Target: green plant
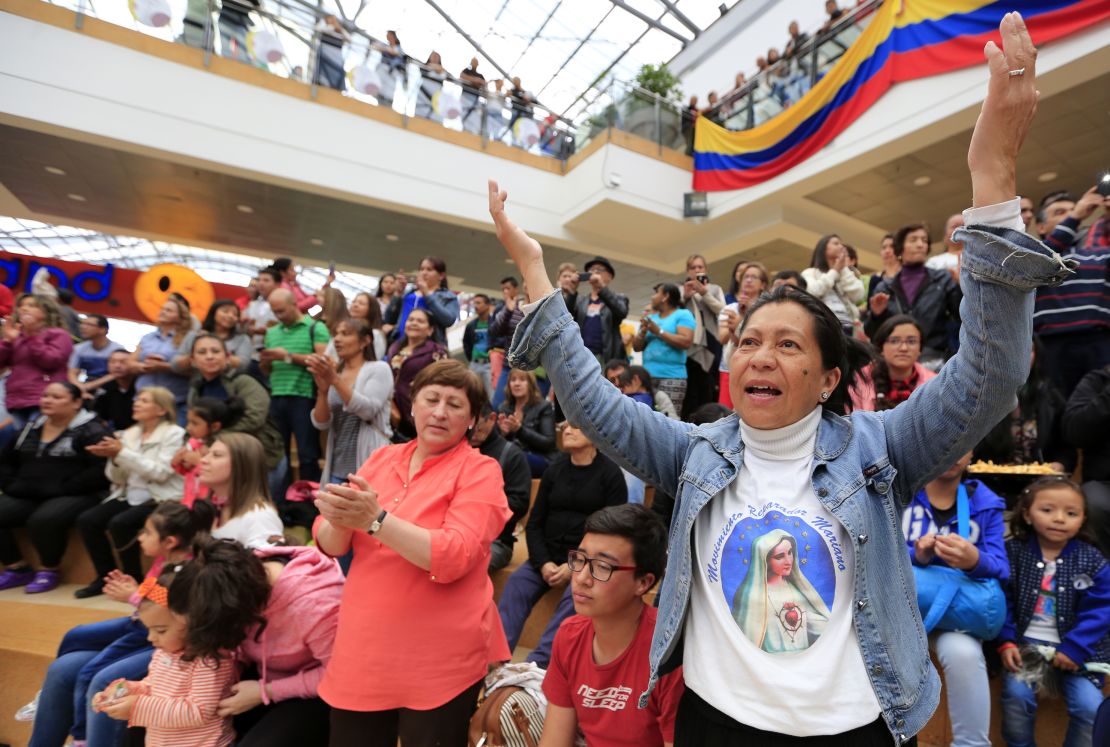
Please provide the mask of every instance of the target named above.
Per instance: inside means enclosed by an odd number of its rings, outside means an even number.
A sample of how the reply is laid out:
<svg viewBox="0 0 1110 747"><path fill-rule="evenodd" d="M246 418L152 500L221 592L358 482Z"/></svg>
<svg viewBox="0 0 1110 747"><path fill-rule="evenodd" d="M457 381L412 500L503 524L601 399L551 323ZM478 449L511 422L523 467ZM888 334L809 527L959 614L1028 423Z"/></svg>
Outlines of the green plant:
<svg viewBox="0 0 1110 747"><path fill-rule="evenodd" d="M619 118L619 113L617 107L613 104L609 104L601 113L591 116L586 123L591 132L596 132L607 128L616 124Z"/></svg>
<svg viewBox="0 0 1110 747"><path fill-rule="evenodd" d="M635 84L639 87L655 94L664 100L677 105L681 104L682 94L680 86L680 81L668 68L664 63L659 65L646 64L641 67L635 79Z"/></svg>

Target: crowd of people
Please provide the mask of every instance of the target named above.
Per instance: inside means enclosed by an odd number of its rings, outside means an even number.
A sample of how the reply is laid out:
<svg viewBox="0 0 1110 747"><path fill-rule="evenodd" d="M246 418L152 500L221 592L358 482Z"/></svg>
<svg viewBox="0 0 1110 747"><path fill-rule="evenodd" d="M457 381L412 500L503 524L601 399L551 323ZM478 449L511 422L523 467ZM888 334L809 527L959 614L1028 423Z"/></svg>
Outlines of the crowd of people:
<svg viewBox="0 0 1110 747"><path fill-rule="evenodd" d="M1078 199L1056 192L1037 203L1016 198L1012 169L1035 103L1032 47L1019 16L1001 22L1005 50L987 45L993 80L968 154L975 202L945 225L945 252L931 258L929 227L911 222L882 240L882 271L865 278L853 247L834 234L819 239L809 267L770 273L761 263L740 261L723 284L709 277L705 257L690 255L683 278L657 284L635 334L621 331L630 306L605 256L547 275L541 248L508 218L504 194L491 182L490 211L499 238L521 274L500 279L500 298L477 294L464 321L443 260L425 256L414 273L384 274L375 288L346 299L330 282L310 293L284 256L260 271L243 299L217 300L199 321L183 297L170 296L134 352L112 342L107 318L86 315L77 345L49 294L20 295L0 338L0 365L7 367L0 465L0 589L54 590L71 528L76 528L97 573L76 597L106 596L135 606L135 614L69 631L33 705L33 746L115 747L142 728L151 745L463 745L480 692L519 686L540 704L541 746L613 745L822 744L910 744L932 715L941 693L929 648L945 673L955 745L989 745L991 658L1004 668L1000 711L1008 745L1031 745L1038 693L1057 690L1068 701L1068 745L1091 744L1110 650L1110 293L1110 200L1093 188ZM998 598L993 630L944 625L912 593L930 569L981 583ZM972 458L1052 469L1013 495L966 473ZM557 600L524 669L494 668L512 658L527 620L549 592ZM450 357L446 331L464 322L462 360ZM35 557L24 557L13 531L25 530ZM1085 484L1070 480L1082 448ZM521 535L527 559L510 568Z"/></svg>

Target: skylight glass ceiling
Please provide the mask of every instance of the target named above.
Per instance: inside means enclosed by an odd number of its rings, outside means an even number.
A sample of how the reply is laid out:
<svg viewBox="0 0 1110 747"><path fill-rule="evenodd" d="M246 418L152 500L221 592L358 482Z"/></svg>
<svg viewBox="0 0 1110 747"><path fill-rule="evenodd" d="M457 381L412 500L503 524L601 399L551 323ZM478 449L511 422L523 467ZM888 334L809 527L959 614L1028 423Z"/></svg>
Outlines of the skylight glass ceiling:
<svg viewBox="0 0 1110 747"><path fill-rule="evenodd" d="M622 81L632 80L642 65L666 62L682 49L682 42L665 31L654 28L633 13L608 0L435 0L435 4L511 76L516 76L541 104L572 119L583 110L582 93L590 100L589 89L612 77ZM438 51L448 72L457 76L476 53L472 45L427 0L326 0L325 7L329 6L376 38L384 38L386 30L396 30L406 54L425 61L431 51ZM720 17L720 0L617 0L621 4L657 22L683 39L693 40L694 32L671 14L666 5L672 5L696 27L703 30ZM479 70L489 79L503 75L479 54ZM723 4L731 8L738 0L726 0Z"/></svg>

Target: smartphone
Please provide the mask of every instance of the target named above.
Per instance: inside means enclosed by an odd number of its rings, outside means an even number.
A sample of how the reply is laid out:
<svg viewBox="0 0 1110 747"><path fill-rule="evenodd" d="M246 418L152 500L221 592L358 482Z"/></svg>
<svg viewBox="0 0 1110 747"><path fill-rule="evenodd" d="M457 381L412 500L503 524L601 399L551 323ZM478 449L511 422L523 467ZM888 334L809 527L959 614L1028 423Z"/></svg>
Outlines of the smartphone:
<svg viewBox="0 0 1110 747"><path fill-rule="evenodd" d="M698 281L702 284L705 285L709 283L709 279L708 275L704 274L700 274L696 276Z"/></svg>
<svg viewBox="0 0 1110 747"><path fill-rule="evenodd" d="M580 282L589 282L592 273L584 272L578 272L578 278Z"/></svg>
<svg viewBox="0 0 1110 747"><path fill-rule="evenodd" d="M1099 194L1104 197L1110 196L1110 170L1106 170L1097 175L1096 187Z"/></svg>

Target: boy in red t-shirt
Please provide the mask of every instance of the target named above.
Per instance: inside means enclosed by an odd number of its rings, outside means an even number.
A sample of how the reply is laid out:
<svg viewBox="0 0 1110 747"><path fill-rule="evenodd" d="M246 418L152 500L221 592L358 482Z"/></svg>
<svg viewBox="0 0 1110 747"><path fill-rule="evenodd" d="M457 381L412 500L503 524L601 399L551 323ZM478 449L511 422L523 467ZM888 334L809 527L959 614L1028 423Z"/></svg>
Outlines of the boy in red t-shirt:
<svg viewBox="0 0 1110 747"><path fill-rule="evenodd" d="M599 510L588 517L582 542L568 557L576 615L566 619L555 636L550 664L542 686L549 703L540 747L572 747L578 729L584 734L588 743L616 747L659 747L673 744L676 712L684 689L681 668L663 676L651 694L647 708L639 709L637 703L649 680L648 656L658 610L645 604L642 597L654 586L666 563L666 531L661 521L642 505L624 504Z"/></svg>

